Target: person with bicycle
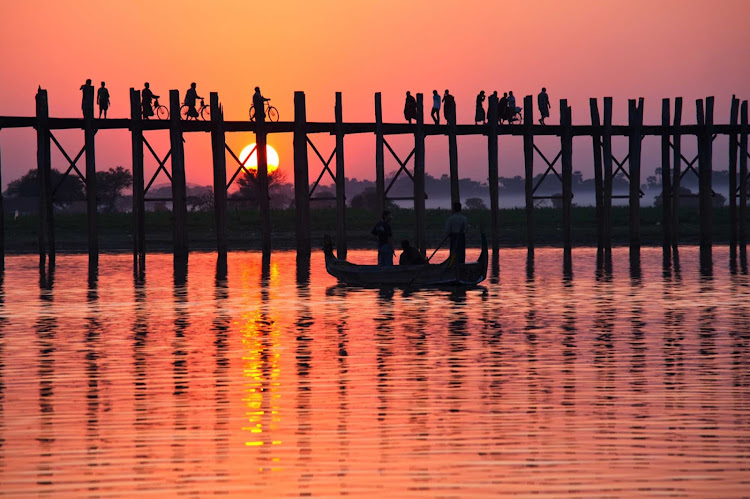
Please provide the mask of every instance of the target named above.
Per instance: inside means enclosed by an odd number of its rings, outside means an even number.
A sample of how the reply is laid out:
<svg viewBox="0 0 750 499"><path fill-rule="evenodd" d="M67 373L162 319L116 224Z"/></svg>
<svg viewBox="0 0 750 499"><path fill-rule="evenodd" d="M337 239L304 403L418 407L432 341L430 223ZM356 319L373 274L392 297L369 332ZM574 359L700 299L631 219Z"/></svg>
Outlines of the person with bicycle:
<svg viewBox="0 0 750 499"><path fill-rule="evenodd" d="M255 92L253 96L253 105L255 109L255 114L257 118L258 114L264 118L266 117L265 110L265 102L270 101L270 99L263 97L261 93L260 89L257 85L255 88Z"/></svg>
<svg viewBox="0 0 750 499"><path fill-rule="evenodd" d="M197 95L196 87L196 83L194 81L186 93L184 101L184 105L188 106L187 117L188 119L192 118L196 120L199 116L198 110L196 108L196 103L198 99L204 100L202 99L204 98Z"/></svg>
<svg viewBox="0 0 750 499"><path fill-rule="evenodd" d="M149 87L149 83L145 81L144 88L141 93L142 101L142 113L143 119L148 120L150 116L154 115L152 104L152 99L158 99L160 96L153 94Z"/></svg>

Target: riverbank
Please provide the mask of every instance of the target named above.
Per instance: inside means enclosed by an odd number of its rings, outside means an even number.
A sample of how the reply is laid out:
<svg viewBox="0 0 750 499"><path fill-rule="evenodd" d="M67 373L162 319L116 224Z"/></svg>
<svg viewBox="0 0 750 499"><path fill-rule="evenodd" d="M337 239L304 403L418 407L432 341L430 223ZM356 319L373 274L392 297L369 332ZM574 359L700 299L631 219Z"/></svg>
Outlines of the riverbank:
<svg viewBox="0 0 750 499"><path fill-rule="evenodd" d="M258 210L229 208L227 219L228 243L231 250L260 249L260 227ZM132 251L133 217L128 213L99 214L99 250L109 252ZM38 251L38 217L33 214L16 218L6 217L5 237L7 253L28 253ZM56 248L61 252L86 252L86 214L55 214ZM347 208L347 235L349 248L372 248L375 241L370 232L377 218L370 210ZM554 208L537 208L535 212L535 241L537 246L562 246L562 211ZM216 244L213 212L192 212L187 217L190 250L214 250ZM171 251L172 244L171 212L146 212L146 233L147 251ZM505 209L499 211L500 227L500 243L502 247L526 246L526 218L524 209ZM596 245L596 212L594 207L572 207L572 236L575 247ZM293 249L295 245L295 213L293 209L271 210L272 246L277 249ZM314 209L311 213L311 224L313 248L320 246L324 234L336 235L336 213L334 208ZM662 233L660 208L644 207L641 211L641 238L644 246L661 244ZM425 218L428 247L434 247L443 239L444 224L450 212L444 209L428 209ZM680 244L697 244L699 240L699 217L696 209L682 209L680 215ZM489 235L490 215L489 210L464 210L470 226L466 244L478 247L480 227ZM394 241L414 238L414 210L397 208L393 212ZM613 207L613 245L625 245L629 244L628 207ZM728 207L713 210L713 241L718 244L727 244L729 239L729 224Z"/></svg>

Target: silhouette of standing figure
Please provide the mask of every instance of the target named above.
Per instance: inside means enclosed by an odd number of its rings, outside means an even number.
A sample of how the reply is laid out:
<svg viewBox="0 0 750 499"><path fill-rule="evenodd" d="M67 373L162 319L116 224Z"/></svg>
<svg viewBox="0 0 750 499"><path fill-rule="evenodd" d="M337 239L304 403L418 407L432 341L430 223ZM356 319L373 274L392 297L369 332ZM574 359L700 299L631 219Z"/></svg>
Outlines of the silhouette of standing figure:
<svg viewBox="0 0 750 499"><path fill-rule="evenodd" d="M85 98L86 94L85 89L87 88L91 88L92 92L92 96L93 94L93 87L91 83L91 79L87 79L85 84L80 87L80 91L81 90L83 95L82 98L82 111L85 117Z"/></svg>
<svg viewBox="0 0 750 499"><path fill-rule="evenodd" d="M454 97L450 94L448 89L446 89L442 100L444 104L444 116L448 124L455 123L455 112L456 110L455 105L455 101Z"/></svg>
<svg viewBox="0 0 750 499"><path fill-rule="evenodd" d="M488 122L492 119L496 119L496 122L499 122L500 111L499 110L499 105L496 109L496 114L494 117L489 115L489 106L488 104L487 117L487 122ZM497 101L498 97L498 92L494 91L490 98L490 100L493 96Z"/></svg>
<svg viewBox="0 0 750 499"><path fill-rule="evenodd" d="M265 102L270 100L270 99L263 97L261 93L260 89L257 85L254 90L253 99L253 104L256 120L258 116L266 117L265 110Z"/></svg>
<svg viewBox="0 0 750 499"><path fill-rule="evenodd" d="M485 123L485 111L483 107L483 103L486 97L484 91L480 91L476 98L475 124L478 124L480 122Z"/></svg>
<svg viewBox="0 0 750 499"><path fill-rule="evenodd" d="M194 81L186 93L184 101L184 105L188 106L187 118L190 119L190 118L197 119L199 114L196 108L196 103L197 99L204 99L197 95L196 87L196 83Z"/></svg>
<svg viewBox="0 0 750 499"><path fill-rule="evenodd" d="M508 119L508 95L506 91L500 99L498 105L498 113L499 123L503 124L503 121Z"/></svg>
<svg viewBox="0 0 750 499"><path fill-rule="evenodd" d="M508 101L508 119L509 123L511 123L517 120L517 115L520 111L522 109L516 106L516 100L514 95L512 91L509 91Z"/></svg>
<svg viewBox="0 0 750 499"><path fill-rule="evenodd" d="M104 118L107 119L107 111L110 104L110 98L109 94L108 89L105 88L105 81L101 81L101 86L98 90L97 95L97 101L99 108L99 117L101 120L102 112L104 113Z"/></svg>
<svg viewBox="0 0 750 499"><path fill-rule="evenodd" d="M431 116L435 124L438 125L440 120L440 113L439 113L441 105L441 99L437 91L438 90L433 90L433 104L431 112Z"/></svg>
<svg viewBox="0 0 750 499"><path fill-rule="evenodd" d="M141 93L142 101L142 113L143 119L149 119L149 117L154 115L152 104L152 99L158 99L160 96L153 94L149 87L149 83L145 81L144 88Z"/></svg>
<svg viewBox="0 0 750 499"><path fill-rule="evenodd" d="M404 117L411 125L412 119L417 120L417 104L416 100L408 90L406 93L405 105L404 110Z"/></svg>
<svg viewBox="0 0 750 499"><path fill-rule="evenodd" d="M538 121L543 125L545 125L544 119L549 117L549 112L550 106L548 93L547 95L546 91L546 87L543 87L541 92L538 96L538 106L540 111L541 117Z"/></svg>

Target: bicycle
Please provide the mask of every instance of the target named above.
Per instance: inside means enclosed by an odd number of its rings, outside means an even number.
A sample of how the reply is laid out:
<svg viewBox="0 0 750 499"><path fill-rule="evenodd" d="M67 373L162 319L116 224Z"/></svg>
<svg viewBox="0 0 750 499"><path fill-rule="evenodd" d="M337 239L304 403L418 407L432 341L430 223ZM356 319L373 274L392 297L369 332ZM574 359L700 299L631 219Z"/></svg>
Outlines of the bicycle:
<svg viewBox="0 0 750 499"><path fill-rule="evenodd" d="M265 100L265 112L266 116L269 121L278 122L279 120L279 114L278 109L270 105L270 99ZM252 105L249 110L249 115L250 121L255 121L255 109Z"/></svg>
<svg viewBox="0 0 750 499"><path fill-rule="evenodd" d="M155 99L153 106L154 115L161 120L165 120L169 119L169 109L165 106L160 104L158 99Z"/></svg>
<svg viewBox="0 0 750 499"><path fill-rule="evenodd" d="M198 116L193 118L197 120L198 117L205 121L210 121L210 106L205 106L204 99L200 99L200 106L197 110ZM180 114L183 120L188 120L191 118L188 113L190 106L183 104L180 109Z"/></svg>

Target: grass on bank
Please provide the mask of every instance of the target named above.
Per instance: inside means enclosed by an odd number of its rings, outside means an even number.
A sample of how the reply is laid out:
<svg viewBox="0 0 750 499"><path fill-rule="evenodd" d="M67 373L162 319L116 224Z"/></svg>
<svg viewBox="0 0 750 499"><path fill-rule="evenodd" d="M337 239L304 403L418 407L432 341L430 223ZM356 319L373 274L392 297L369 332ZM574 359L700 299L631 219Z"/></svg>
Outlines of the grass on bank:
<svg viewBox="0 0 750 499"><path fill-rule="evenodd" d="M260 233L259 212L255 210L230 208L227 213L228 238L230 249L255 249L260 247ZM112 251L132 249L133 220L129 212L98 215L100 249ZM37 251L39 220L35 214L14 219L6 216L5 227L6 250L10 252L32 252ZM87 245L86 214L59 214L55 214L55 234L57 248L61 251L85 251ZM374 247L374 239L369 233L379 217L370 210L347 208L347 240L350 248ZM537 208L534 212L536 244L540 246L562 246L562 211L554 208ZM172 212L146 212L146 238L148 251L171 251L172 231ZM213 212L190 212L187 217L190 249L215 249L215 225ZM499 210L501 246L526 246L526 217L524 208ZM572 235L575 246L588 246L596 244L596 211L594 207L572 207ZM295 213L293 209L271 210L272 242L274 248L293 248L295 244ZM660 245L662 236L661 209L652 207L642 207L641 212L642 245ZM311 210L311 224L313 247L317 247L326 233L334 235L336 231L336 212L333 207ZM434 247L443 239L445 221L451 212L445 209L428 209L425 218L428 245ZM685 244L697 244L699 236L699 215L696 209L683 208L680 213L680 243ZM392 211L394 240L409 239L414 241L414 210L397 208ZM471 225L467 237L469 245L478 245L480 227L489 235L490 223L490 210L463 210ZM613 242L617 245L627 244L629 235L629 207L613 207ZM717 243L728 243L729 232L728 207L713 210L712 224L713 240Z"/></svg>

